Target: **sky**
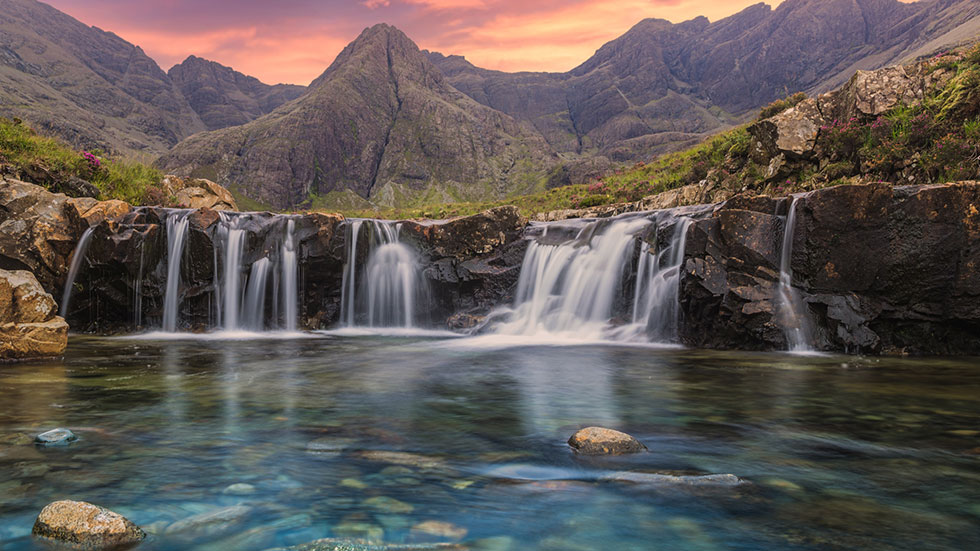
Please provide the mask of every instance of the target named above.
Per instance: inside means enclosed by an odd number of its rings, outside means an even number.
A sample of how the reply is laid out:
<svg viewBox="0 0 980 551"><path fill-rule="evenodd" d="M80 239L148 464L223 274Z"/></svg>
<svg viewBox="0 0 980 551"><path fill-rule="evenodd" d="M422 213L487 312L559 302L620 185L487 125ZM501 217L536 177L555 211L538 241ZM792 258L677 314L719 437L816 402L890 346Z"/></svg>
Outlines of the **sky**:
<svg viewBox="0 0 980 551"><path fill-rule="evenodd" d="M342 49L367 27L384 21L401 29L423 49L462 55L477 66L508 71L566 71L585 61L604 43L621 35L643 18L654 17L679 22L703 15L714 21L742 10L758 0L348 0L44 0L85 23L110 31L141 47L166 70L191 54L225 64L268 83L307 84L324 71ZM765 1L775 7L781 0Z"/></svg>

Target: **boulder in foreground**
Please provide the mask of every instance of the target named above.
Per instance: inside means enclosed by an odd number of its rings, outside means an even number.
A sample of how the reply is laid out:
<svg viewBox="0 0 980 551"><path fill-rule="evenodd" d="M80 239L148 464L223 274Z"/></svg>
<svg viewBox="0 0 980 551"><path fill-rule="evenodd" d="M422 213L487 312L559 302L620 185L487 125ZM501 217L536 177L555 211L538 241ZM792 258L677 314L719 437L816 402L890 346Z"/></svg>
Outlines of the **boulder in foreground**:
<svg viewBox="0 0 980 551"><path fill-rule="evenodd" d="M634 453L645 451L646 447L633 437L625 433L610 429L598 427L587 427L576 432L568 441L569 445L577 452L584 455L616 455Z"/></svg>
<svg viewBox="0 0 980 551"><path fill-rule="evenodd" d="M75 544L86 549L111 549L135 545L147 536L140 528L121 515L90 503L65 500L51 503L42 510L33 526L32 535Z"/></svg>
<svg viewBox="0 0 980 551"><path fill-rule="evenodd" d="M56 304L52 296L43 289L33 274L25 270L9 271L0 269L0 361L60 356L66 348L68 326L64 319L56 315Z"/></svg>

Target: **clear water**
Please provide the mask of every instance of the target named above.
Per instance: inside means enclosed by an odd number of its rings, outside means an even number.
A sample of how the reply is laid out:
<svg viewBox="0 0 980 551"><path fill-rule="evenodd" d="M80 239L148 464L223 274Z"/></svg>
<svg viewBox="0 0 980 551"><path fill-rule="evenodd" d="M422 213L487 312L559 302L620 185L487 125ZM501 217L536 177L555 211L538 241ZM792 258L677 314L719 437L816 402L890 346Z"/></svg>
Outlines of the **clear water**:
<svg viewBox="0 0 980 551"><path fill-rule="evenodd" d="M153 535L140 549L260 550L334 536L366 536L390 543L413 541L412 525L434 519L467 530L464 541L471 549L570 550L801 550L832 549L905 550L976 549L980 541L980 365L976 359L872 359L712 352L611 346L495 346L492 341L442 338L316 335L305 338L149 341L74 337L64 361L0 366L0 550L42 549L28 536L35 516L47 502L67 498L91 501L125 514ZM637 456L595 459L575 457L563 442L578 428L595 423L623 429L639 437L651 451ZM680 487L668 484L635 485L601 479L618 471L673 473L732 473L750 482L740 487ZM81 439L70 447L39 449L24 440L59 425L73 429ZM183 519L221 509L226 520L189 526Z"/></svg>

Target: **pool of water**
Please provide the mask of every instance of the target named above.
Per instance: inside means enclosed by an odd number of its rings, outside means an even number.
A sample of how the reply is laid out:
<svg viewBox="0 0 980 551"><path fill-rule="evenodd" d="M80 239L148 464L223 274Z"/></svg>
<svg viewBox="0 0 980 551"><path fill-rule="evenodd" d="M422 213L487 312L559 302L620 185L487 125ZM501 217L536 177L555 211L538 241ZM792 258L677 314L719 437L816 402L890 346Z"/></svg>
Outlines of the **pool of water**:
<svg viewBox="0 0 980 551"><path fill-rule="evenodd" d="M122 513L151 533L140 549L265 550L329 537L362 538L382 544L457 540L473 550L807 550L814 549L975 550L980 543L980 362L976 359L911 359L798 356L612 346L544 346L522 341L340 333L303 338L166 340L73 337L64 361L0 365L0 550L42 549L28 534L41 507L57 499L88 500ZM593 424L633 433L650 449L645 454L607 458L577 457L564 442L578 429ZM622 481L626 472L677 475L734 474L745 484L679 484L669 477ZM72 428L80 439L68 447L36 448L29 438L54 427Z"/></svg>

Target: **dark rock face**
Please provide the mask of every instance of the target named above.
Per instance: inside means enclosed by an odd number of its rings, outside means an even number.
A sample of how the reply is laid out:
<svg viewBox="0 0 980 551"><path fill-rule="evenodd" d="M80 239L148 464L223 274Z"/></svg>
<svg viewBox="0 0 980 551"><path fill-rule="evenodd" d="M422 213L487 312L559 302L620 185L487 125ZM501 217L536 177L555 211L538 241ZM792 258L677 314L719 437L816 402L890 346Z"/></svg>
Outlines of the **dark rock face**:
<svg viewBox="0 0 980 551"><path fill-rule="evenodd" d="M212 130L245 124L300 96L307 89L303 86L283 84L268 85L223 65L191 55L186 60L170 69L167 73L208 129Z"/></svg>
<svg viewBox="0 0 980 551"><path fill-rule="evenodd" d="M792 259L793 283L800 290L810 319L816 325L815 346L819 349L859 353L903 352L920 354L975 353L980 351L975 335L980 328L980 281L974 268L980 260L980 249L976 247L980 220L976 205L980 202L980 184L967 182L948 185L894 187L886 185L841 186L808 193L798 200ZM720 204L711 218L694 222L689 237L681 291L682 337L687 344L720 348L785 349L785 340L776 318L775 288L777 284L786 202L734 200Z"/></svg>
<svg viewBox="0 0 980 551"><path fill-rule="evenodd" d="M303 203L313 194L325 195L331 192L353 192L378 204L393 205L435 189L459 191L458 195L473 199L485 199L516 191L528 191L536 185L551 162L548 145L540 137L506 115L481 105L457 91L402 32L384 24L365 30L310 87L307 93L286 107L243 126L197 135L184 141L158 162L176 174L208 177L222 184L232 184L252 197L278 207L290 207Z"/></svg>

